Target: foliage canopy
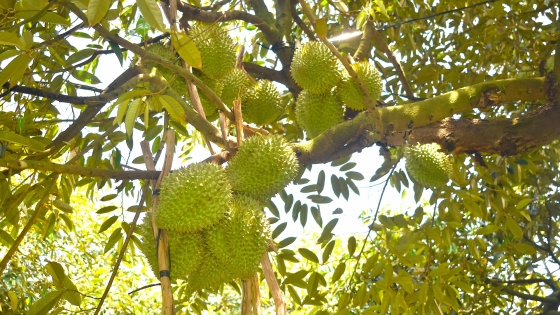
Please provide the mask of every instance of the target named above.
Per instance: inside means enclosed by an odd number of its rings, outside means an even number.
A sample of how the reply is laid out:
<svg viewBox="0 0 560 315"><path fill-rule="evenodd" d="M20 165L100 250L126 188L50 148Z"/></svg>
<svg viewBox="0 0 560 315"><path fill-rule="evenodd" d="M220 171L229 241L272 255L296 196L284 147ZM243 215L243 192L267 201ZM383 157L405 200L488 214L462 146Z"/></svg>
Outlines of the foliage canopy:
<svg viewBox="0 0 560 315"><path fill-rule="evenodd" d="M558 202L560 148L558 142L560 58L558 35L558 9L556 1L368 1L225 0L217 2L157 0L0 0L0 86L0 235L1 313L26 314L93 312L156 312L157 307L146 291L130 296L125 293L148 283L151 274L138 252L139 241L134 227L141 212L150 211L159 176L169 171L155 171L152 156L182 157L186 164L194 147L205 145L209 152L207 162L223 164L233 157L242 138L257 134L280 134L292 144L302 169L311 170L312 164L331 164L316 180L303 171L289 189L281 191L276 199L267 201L267 217L272 226L271 270L264 259L255 284L247 281L224 284L219 291L193 291L181 280L173 282L173 292L166 276L161 277L163 313L170 314L169 293L173 294L176 312L226 314L250 309L257 299L268 312L299 314L557 314L560 306ZM364 93L364 111L345 109L344 116L311 139L296 120L297 97L306 93L295 83L289 70L296 49L309 40L322 42ZM406 211L374 208L363 212L362 220L371 232L344 237L332 234L339 218L324 222L321 207L336 198L348 200L361 191L357 184L368 179L414 195L415 205ZM453 158L449 183L422 196L429 189L411 180L400 162L406 145L436 143ZM269 80L281 91L282 114L261 126L242 121L242 88L258 81ZM204 54L219 47L222 54L237 52L237 74L222 82L217 78L220 66L206 78ZM375 65L384 83L379 101L371 98L363 81L352 75L352 63L364 61ZM295 239L281 234L289 224L314 225L321 227L321 233L298 248L291 246ZM384 162L379 165L356 165L350 155L377 145ZM101 82L99 73L107 70L105 54L117 59L122 67L111 82ZM149 50L157 42L172 50L166 57ZM264 296L250 298L247 292L260 286ZM235 49L227 42L217 40L227 34L234 39ZM233 65L233 58L215 61ZM123 205L131 199L136 205Z"/></svg>

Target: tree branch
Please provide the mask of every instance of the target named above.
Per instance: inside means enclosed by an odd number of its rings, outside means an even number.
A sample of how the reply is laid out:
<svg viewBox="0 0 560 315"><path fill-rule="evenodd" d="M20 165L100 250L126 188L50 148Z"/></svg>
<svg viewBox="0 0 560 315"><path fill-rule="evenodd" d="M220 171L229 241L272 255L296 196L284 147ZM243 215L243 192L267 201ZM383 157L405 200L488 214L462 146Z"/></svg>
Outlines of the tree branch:
<svg viewBox="0 0 560 315"><path fill-rule="evenodd" d="M378 48L384 52L389 60L392 64L395 70L405 92L407 97L411 99L415 97L411 87L404 73L400 64L393 53L388 46L385 41L373 26L373 22L369 21L366 24L365 32L369 34L375 43ZM364 36L368 36L368 34L364 34Z"/></svg>
<svg viewBox="0 0 560 315"><path fill-rule="evenodd" d="M16 160L0 159L0 167L5 167L14 170L21 170L30 169L42 171L47 171L66 174L72 174L89 177L96 177L120 180L151 179L157 179L159 175L160 171L126 171L102 169L95 167L86 167L70 165L65 165L40 161L26 160Z"/></svg>
<svg viewBox="0 0 560 315"><path fill-rule="evenodd" d="M537 301L545 303L559 303L556 299L548 297L542 297L524 293L519 292L512 289L508 287L502 287L503 283L503 281L495 279L484 279L484 282L491 285L496 287L500 287L501 291L513 296L521 298L526 300L530 300Z"/></svg>

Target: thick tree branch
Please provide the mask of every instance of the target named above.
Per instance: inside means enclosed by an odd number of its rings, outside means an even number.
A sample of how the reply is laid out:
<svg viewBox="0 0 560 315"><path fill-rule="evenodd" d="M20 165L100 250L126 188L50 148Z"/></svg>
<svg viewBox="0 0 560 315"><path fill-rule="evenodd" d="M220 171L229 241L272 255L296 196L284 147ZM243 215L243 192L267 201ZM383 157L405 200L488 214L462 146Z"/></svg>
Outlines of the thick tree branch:
<svg viewBox="0 0 560 315"><path fill-rule="evenodd" d="M14 170L22 170L29 169L66 174L72 174L89 177L96 177L120 180L151 179L157 179L159 175L160 171L126 171L102 169L94 167L86 167L70 165L65 165L40 161L24 160L16 160L0 159L0 167L5 167Z"/></svg>
<svg viewBox="0 0 560 315"><path fill-rule="evenodd" d="M300 29L302 29L310 41L316 41L317 39L314 32L312 32L299 16L296 9L298 2L299 4L298 0L291 0L291 11L292 17L294 21Z"/></svg>
<svg viewBox="0 0 560 315"><path fill-rule="evenodd" d="M301 91L301 88L295 84L291 77L285 77L286 72L276 70L264 67L251 63L244 62L244 69L250 73L254 76L258 78L262 78L278 82L286 86L292 93L297 94Z"/></svg>
<svg viewBox="0 0 560 315"><path fill-rule="evenodd" d="M267 36L276 36L277 32L273 29L267 23L257 16L241 11L212 12L208 12L197 7L193 6L179 0L177 9L183 13L181 20L181 24L183 20L192 20L211 23L219 21L225 22L226 21L241 20L252 24L258 28Z"/></svg>
<svg viewBox="0 0 560 315"><path fill-rule="evenodd" d="M71 139L85 127L99 112L103 108L104 104L96 106L90 106L83 111L78 118L78 120L65 130L58 135L49 146L50 149L55 151L63 144ZM125 71L110 84L106 88L102 93L107 93L116 89L141 73L141 69L138 67L131 67Z"/></svg>
<svg viewBox="0 0 560 315"><path fill-rule="evenodd" d="M521 118L489 121L463 119L459 120L444 119L455 114L470 111L474 108L492 106L511 101L532 101L544 99L544 78L532 79L508 79L473 85L420 102L397 106L378 108L384 124L388 128L383 136L371 132L375 130L375 122L370 112L362 112L352 119L331 128L312 140L294 145L302 164L312 164L329 162L334 157L344 153L353 153L380 141L392 146L403 145L409 137L412 142L428 143L435 142L440 143L445 150L455 153L472 152L472 150L489 153L500 153L506 155L511 155L535 146L545 144L560 136L560 130L556 126L560 110L546 106ZM538 119L545 119L543 123Z"/></svg>

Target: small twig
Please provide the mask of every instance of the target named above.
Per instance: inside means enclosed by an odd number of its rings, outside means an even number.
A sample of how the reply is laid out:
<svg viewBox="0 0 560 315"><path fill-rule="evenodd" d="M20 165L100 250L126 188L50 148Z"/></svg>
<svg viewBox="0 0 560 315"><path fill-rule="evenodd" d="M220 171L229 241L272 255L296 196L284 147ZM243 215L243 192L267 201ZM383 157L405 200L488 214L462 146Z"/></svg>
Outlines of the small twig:
<svg viewBox="0 0 560 315"><path fill-rule="evenodd" d="M275 311L276 315L286 315L287 313L286 304L283 293L278 283L275 275L273 271L271 263L267 252L263 257L261 263L263 274L270 290L273 299L275 304Z"/></svg>
<svg viewBox="0 0 560 315"><path fill-rule="evenodd" d="M147 285L146 285L137 289L134 290L128 293L130 295L131 295L137 292L148 288L157 286L161 286L161 283L155 283Z"/></svg>

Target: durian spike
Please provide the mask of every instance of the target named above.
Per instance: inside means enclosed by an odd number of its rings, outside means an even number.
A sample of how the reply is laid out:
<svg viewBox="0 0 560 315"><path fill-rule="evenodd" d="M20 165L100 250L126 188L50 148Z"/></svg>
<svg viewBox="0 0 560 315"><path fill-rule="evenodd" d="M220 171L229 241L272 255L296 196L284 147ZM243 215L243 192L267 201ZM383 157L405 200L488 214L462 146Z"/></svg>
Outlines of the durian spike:
<svg viewBox="0 0 560 315"><path fill-rule="evenodd" d="M167 232L164 230L159 231L155 224L155 209L157 208L158 200L158 196L154 195L152 198L152 230L154 233L154 239L157 243L158 253L158 265L160 272L160 278L162 293L162 306L164 315L172 315L174 310L173 301L173 294L171 288L171 280L169 276L169 270L168 243ZM162 180L170 173L175 144L175 134L173 130L167 130L164 135L164 140L166 144L166 149L164 165L159 177L153 188L154 191L159 190ZM143 141L141 145L146 166L148 170L155 170L155 166L149 144Z"/></svg>

